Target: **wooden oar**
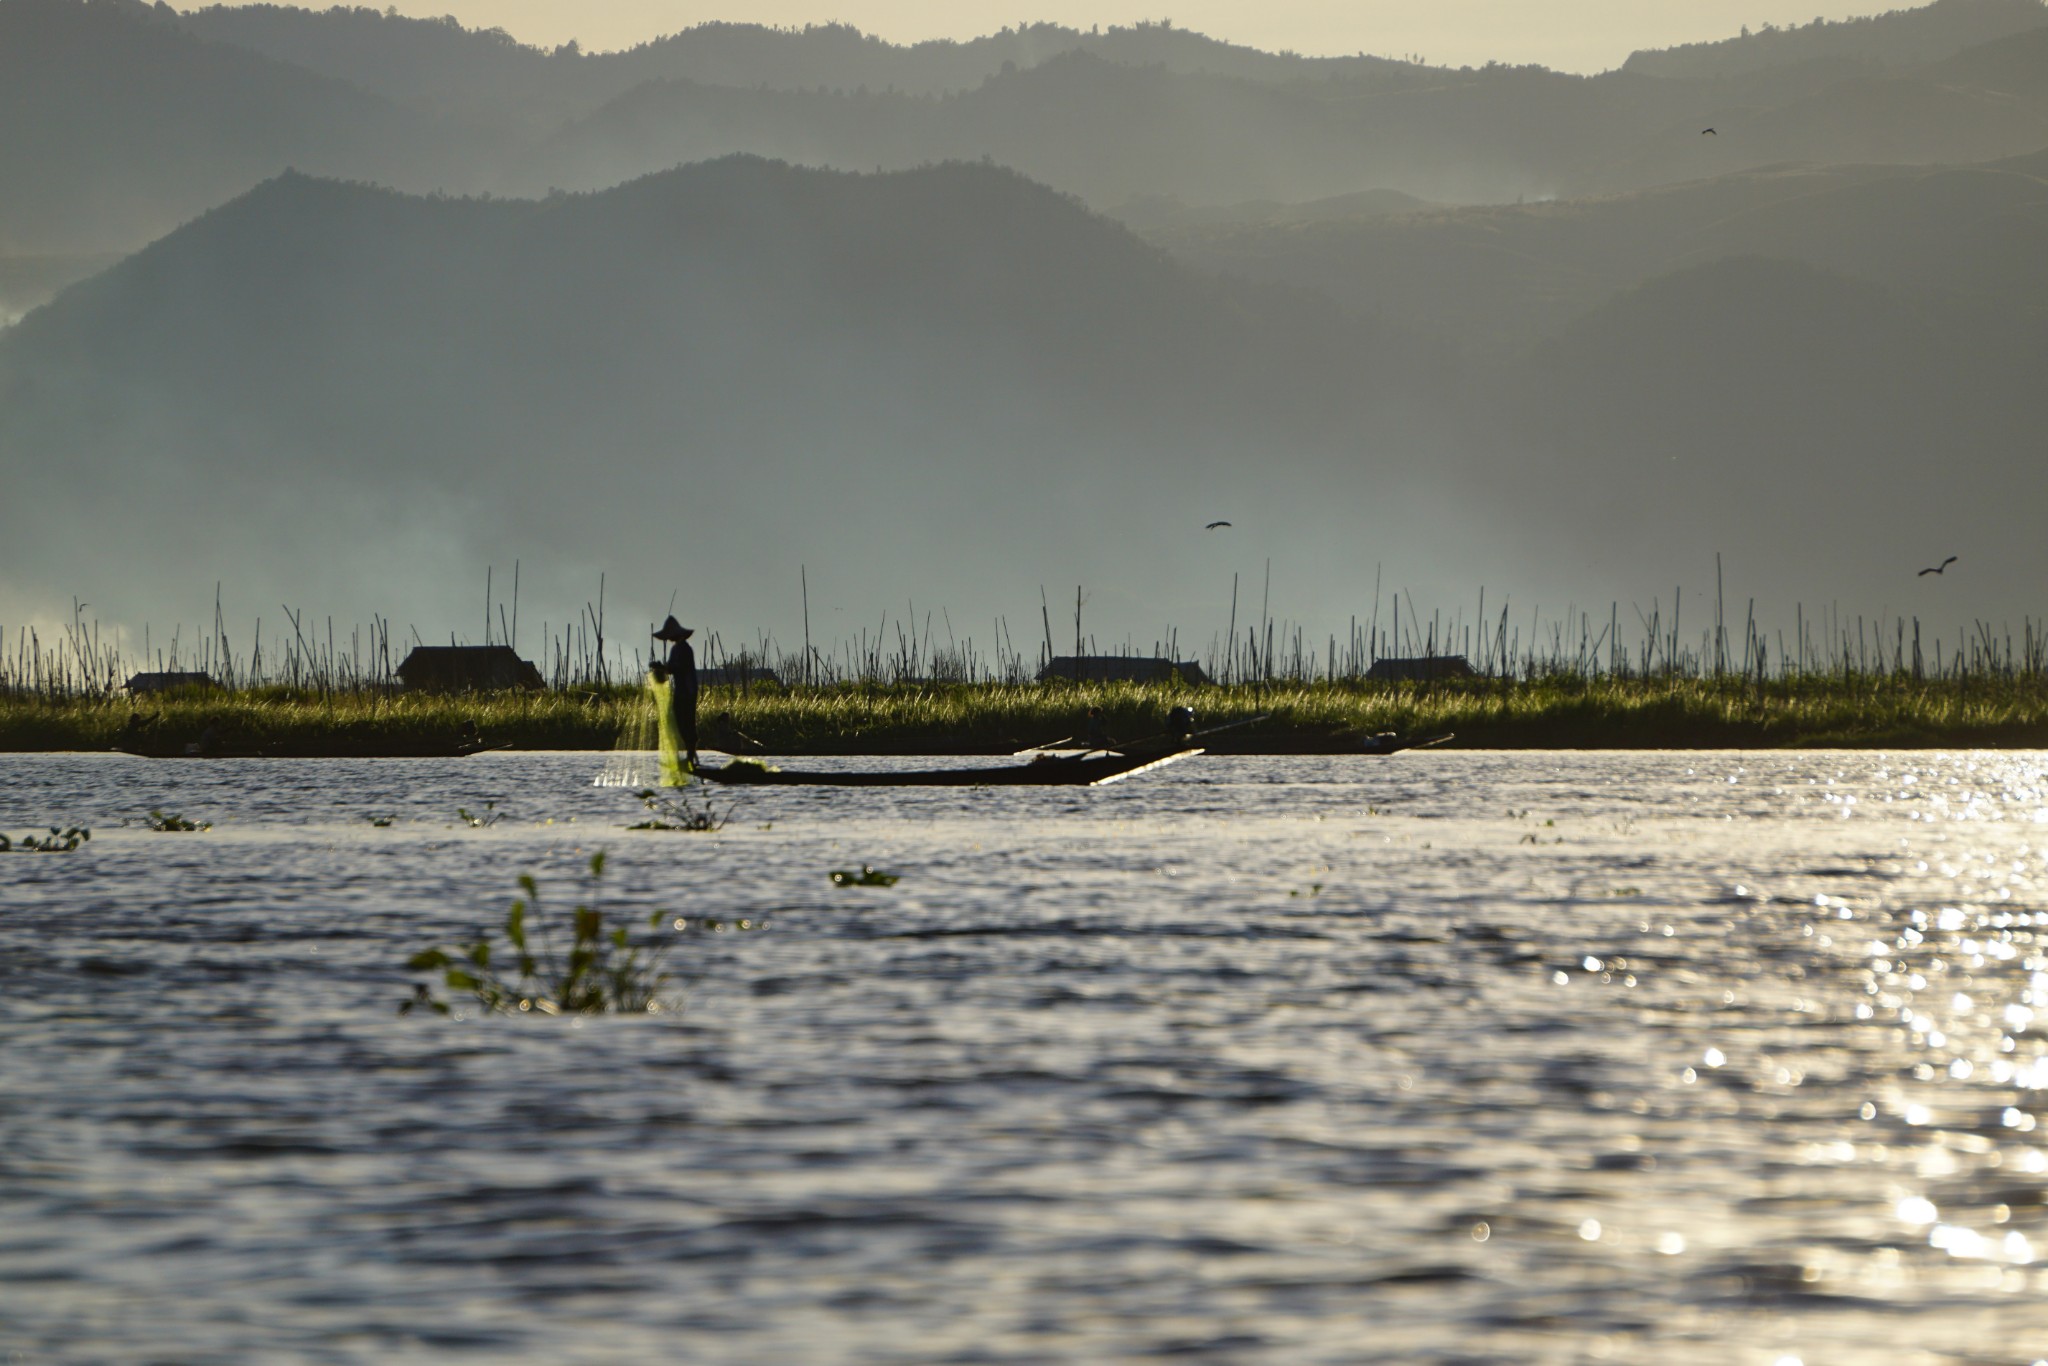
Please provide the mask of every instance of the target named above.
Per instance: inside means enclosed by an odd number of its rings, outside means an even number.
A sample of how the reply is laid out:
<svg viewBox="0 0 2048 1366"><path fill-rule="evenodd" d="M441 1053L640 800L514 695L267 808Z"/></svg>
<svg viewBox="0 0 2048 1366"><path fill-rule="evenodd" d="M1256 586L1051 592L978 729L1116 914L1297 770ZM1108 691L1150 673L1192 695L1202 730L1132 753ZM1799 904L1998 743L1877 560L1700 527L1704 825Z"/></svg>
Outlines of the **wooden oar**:
<svg viewBox="0 0 2048 1366"><path fill-rule="evenodd" d="M1365 737L1362 742L1362 752L1369 755L1386 756L1412 749L1440 744L1455 738L1454 732L1427 737L1411 738L1388 732Z"/></svg>
<svg viewBox="0 0 2048 1366"><path fill-rule="evenodd" d="M1162 731L1127 742L1113 743L1106 747L1086 749L1082 757L1106 753L1128 753L1131 749L1174 737L1172 732ZM1185 739L1190 740L1270 719L1269 713L1191 732ZM1052 750L1058 746L1071 744L1075 738L1071 736L1013 752L1011 758L1022 758Z"/></svg>

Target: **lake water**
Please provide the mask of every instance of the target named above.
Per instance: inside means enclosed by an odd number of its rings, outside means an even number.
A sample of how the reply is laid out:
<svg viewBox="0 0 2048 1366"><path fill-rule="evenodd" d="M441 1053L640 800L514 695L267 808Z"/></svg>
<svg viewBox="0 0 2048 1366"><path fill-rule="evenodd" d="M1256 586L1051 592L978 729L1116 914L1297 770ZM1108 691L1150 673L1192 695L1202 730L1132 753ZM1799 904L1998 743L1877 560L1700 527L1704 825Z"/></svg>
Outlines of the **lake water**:
<svg viewBox="0 0 2048 1366"><path fill-rule="evenodd" d="M451 762L144 761L111 756L0 756L0 831L89 825L75 854L0 854L0 1360L19 1361L676 1360L743 1363L1054 1360L2026 1363L2048 1356L2048 756L2037 754L1506 754L1433 750L1384 759L1201 759L1099 790L761 790L743 793L719 834L631 833L632 792L593 784L604 755L498 754ZM522 871L564 905L595 850L609 851L600 907L680 917L675 1016L400 1018L410 953L500 921ZM834 888L827 872L867 864L901 875L894 888ZM155 833L139 823L152 808L214 823L207 833Z"/></svg>

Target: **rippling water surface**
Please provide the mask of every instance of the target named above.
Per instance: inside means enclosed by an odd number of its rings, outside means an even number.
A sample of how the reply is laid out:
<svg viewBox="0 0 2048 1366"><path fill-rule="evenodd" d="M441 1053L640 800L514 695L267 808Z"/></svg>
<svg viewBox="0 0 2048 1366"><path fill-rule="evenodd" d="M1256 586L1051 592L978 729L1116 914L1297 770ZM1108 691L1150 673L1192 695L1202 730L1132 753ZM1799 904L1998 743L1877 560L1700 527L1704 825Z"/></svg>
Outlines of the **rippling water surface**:
<svg viewBox="0 0 2048 1366"><path fill-rule="evenodd" d="M0 1351L21 1361L340 1361L390 1357L717 1362L1110 1360L1169 1355L1220 1361L2031 1362L2048 1355L2048 777L2041 754L1499 754L1432 751L1384 759L1200 759L1105 790L767 790L745 793L720 834L631 833L632 793L592 784L603 755L490 755L454 762L147 761L97 756L0 756L0 831L85 824L93 839L75 854L0 854ZM680 1017L401 1019L409 953L499 921L521 871L565 901L592 851L610 851L603 907L759 926L690 935L678 946ZM827 871L867 863L902 876L894 888L835 889ZM139 822L152 808L214 823L207 833L153 833Z"/></svg>

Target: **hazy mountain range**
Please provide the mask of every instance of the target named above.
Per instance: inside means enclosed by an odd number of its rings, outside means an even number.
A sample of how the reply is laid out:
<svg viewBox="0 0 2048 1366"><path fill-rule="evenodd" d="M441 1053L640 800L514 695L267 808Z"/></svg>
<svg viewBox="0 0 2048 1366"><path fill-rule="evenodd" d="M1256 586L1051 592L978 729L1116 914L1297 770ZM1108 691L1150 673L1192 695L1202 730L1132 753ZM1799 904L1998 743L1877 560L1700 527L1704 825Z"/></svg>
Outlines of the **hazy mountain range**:
<svg viewBox="0 0 2048 1366"><path fill-rule="evenodd" d="M1341 629L1379 564L1419 594L1507 590L1552 609L1666 591L1725 552L1733 595L1990 617L2038 612L2039 432L2048 429L2048 11L2033 0L1970 0L1636 56L1604 76L1256 53L1161 25L1088 32L1039 25L970 42L892 46L839 27L792 32L713 24L623 53L544 52L444 23L261 6L181 14L124 0L0 0L0 323L65 290L0 335L0 472L38 492L0 502L0 615L85 596L137 621L218 578L256 598L430 614L480 595L480 566L520 559L561 583L609 572L652 609L680 582L744 621L789 624L799 563L830 631L909 598L1027 625L1039 583L1089 583L1103 630L1216 629L1234 572L1273 569L1288 612ZM1970 578L1916 582L1912 569L1960 551Z"/></svg>
<svg viewBox="0 0 2048 1366"><path fill-rule="evenodd" d="M470 586L464 566L520 556L632 582L716 584L725 604L786 600L799 563L853 568L910 595L985 602L1031 564L1056 582L1085 567L1107 583L1144 553L1143 592L1173 600L1195 530L1218 508L1275 521L1296 501L1419 481L1430 460L1393 457L1388 443L1450 398L1449 356L1317 299L1200 276L1053 192L1000 168L958 165L876 178L726 158L590 195L531 201L432 200L294 175L271 181L66 294L0 337L0 444L13 467L51 472L35 500L9 499L0 521L13 563L92 582L89 599L106 603L152 564L202 562L230 584L358 582L388 602Z"/></svg>
<svg viewBox="0 0 2048 1366"><path fill-rule="evenodd" d="M893 46L837 26L785 32L728 24L702 26L623 53L540 52L494 33L358 10L222 6L186 15L136 0L0 0L0 255L130 249L285 168L427 192L523 194L603 186L682 163L738 152L858 171L987 157L1105 209L1153 196L1199 206L1396 191L1428 200L1469 203L1632 189L1787 161L1966 162L2020 154L2048 145L2047 12L2037 0L1941 0L1928 8L1632 58L1621 70L1591 77L1498 66L1449 70L1368 57L1317 59L1253 52L1159 24L1094 33L1041 25L970 42Z"/></svg>

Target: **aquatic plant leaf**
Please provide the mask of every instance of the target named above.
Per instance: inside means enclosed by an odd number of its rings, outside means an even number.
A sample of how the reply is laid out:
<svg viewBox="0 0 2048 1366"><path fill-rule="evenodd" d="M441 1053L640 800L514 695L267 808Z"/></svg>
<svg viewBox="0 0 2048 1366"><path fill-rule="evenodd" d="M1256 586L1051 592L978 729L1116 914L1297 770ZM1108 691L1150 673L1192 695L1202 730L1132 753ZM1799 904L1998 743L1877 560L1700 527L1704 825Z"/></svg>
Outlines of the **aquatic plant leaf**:
<svg viewBox="0 0 2048 1366"><path fill-rule="evenodd" d="M152 807L144 824L156 832L196 832L210 830L211 822L194 822L175 813L167 813ZM75 831L63 832L66 837L80 833ZM60 832L53 827L51 832L52 836L59 836Z"/></svg>
<svg viewBox="0 0 2048 1366"><path fill-rule="evenodd" d="M715 832L725 827L735 806L721 811L706 798L701 808L693 806L686 795L679 800L651 790L644 790L637 794L646 809L653 814L652 819L625 827L631 830L694 832Z"/></svg>
<svg viewBox="0 0 2048 1366"><path fill-rule="evenodd" d="M864 864L857 872L853 870L834 870L828 875L834 886L871 886L886 887L895 885L900 879L898 875L880 872Z"/></svg>
<svg viewBox="0 0 2048 1366"><path fill-rule="evenodd" d="M486 1011L506 1013L540 1011L547 1014L662 1013L667 1007L657 994L669 976L657 969L668 946L635 947L626 924L610 924L601 909L579 903L569 914L572 947L564 960L528 951L528 941L545 944L546 917L533 876L524 874L518 879L529 895L512 901L503 930L516 955L517 975L493 967L496 946L488 935L458 949L431 948L412 955L407 966L420 971L440 970L448 988L472 995ZM432 1005L434 999L424 986L418 986L409 1009ZM605 863L601 850L587 865L593 880L602 874ZM671 913L655 910L648 919L652 928Z"/></svg>

